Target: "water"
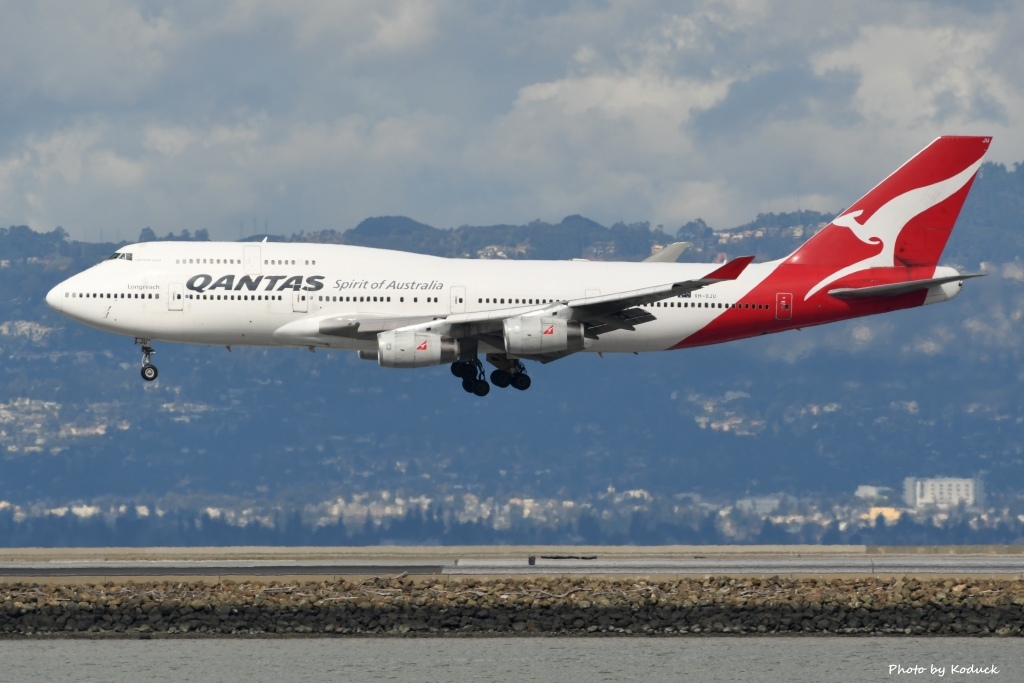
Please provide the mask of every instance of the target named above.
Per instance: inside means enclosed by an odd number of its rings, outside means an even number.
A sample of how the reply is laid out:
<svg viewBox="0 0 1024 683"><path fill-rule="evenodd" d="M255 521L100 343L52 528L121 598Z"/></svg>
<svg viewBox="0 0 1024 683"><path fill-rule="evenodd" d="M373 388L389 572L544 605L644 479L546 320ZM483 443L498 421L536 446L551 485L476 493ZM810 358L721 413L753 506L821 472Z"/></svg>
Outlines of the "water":
<svg viewBox="0 0 1024 683"><path fill-rule="evenodd" d="M438 681L520 681L586 683L596 681L805 682L838 681L854 683L901 680L961 681L966 680L1024 681L1024 642L1002 639L879 637L790 637L586 638L437 638L265 639L73 640L49 639L0 641L0 682L68 681L110 683L216 681L220 682L379 681L419 683ZM950 670L952 665L997 666L998 674L957 675ZM890 673L890 665L923 667L921 673Z"/></svg>

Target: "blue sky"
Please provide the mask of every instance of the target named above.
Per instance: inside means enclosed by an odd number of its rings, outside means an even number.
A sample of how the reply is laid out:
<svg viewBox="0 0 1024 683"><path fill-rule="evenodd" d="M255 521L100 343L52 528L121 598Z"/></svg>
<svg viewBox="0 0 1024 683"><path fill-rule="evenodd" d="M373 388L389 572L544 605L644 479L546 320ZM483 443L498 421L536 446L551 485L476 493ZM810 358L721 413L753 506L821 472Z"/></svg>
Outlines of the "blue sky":
<svg viewBox="0 0 1024 683"><path fill-rule="evenodd" d="M1024 50L1018 38L1024 10L1020 3L755 1L458 2L446 0L131 2L126 0L34 1L4 1L0 38L0 224L27 224L42 231L61 225L78 238L134 239L145 225L159 232L204 229L231 240L267 223L272 232L350 228L368 215L403 214L439 227L549 220L578 212L606 224L647 220L671 230L698 216L719 228L745 222L759 212L804 209L839 211L940 133L994 135L990 159L1006 163L1024 160Z"/></svg>

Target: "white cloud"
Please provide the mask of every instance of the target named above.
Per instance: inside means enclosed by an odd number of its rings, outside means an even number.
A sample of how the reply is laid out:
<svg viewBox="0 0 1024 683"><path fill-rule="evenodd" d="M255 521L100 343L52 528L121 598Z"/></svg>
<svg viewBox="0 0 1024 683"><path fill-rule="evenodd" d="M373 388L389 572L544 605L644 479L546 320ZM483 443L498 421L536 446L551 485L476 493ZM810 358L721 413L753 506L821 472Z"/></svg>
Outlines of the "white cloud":
<svg viewBox="0 0 1024 683"><path fill-rule="evenodd" d="M603 222L649 220L670 229L700 215L718 228L744 222L760 211L842 208L941 132L975 132L995 135L991 158L1009 163L1024 158L1024 76L1016 66L1024 57L1014 27L1024 23L1024 9L1008 3L986 8L929 2L833 4L774 0L694 0L685 4L645 0L530 5L460 4L444 0L316 0L289 6L267 0L234 0L226 4L86 0L69 4L15 2L0 24L0 39L17 59L0 62L0 193L5 221L48 229L60 223L74 235L96 238L101 225L130 239L148 224L159 230L209 228L213 234L233 238L239 222L265 218L279 231L350 227L369 214L403 213L436 225L511 222L581 213Z"/></svg>
<svg viewBox="0 0 1024 683"><path fill-rule="evenodd" d="M165 156L172 157L178 156L189 146L195 142L195 136L192 131L182 126L168 126L152 125L144 128L142 132L143 136L143 145L146 149L155 151Z"/></svg>
<svg viewBox="0 0 1024 683"><path fill-rule="evenodd" d="M1000 273L1003 278L1019 281L1024 281L1024 266L1018 262L1004 264L1002 267Z"/></svg>
<svg viewBox="0 0 1024 683"><path fill-rule="evenodd" d="M25 98L39 96L74 107L84 103L100 108L106 105L133 101L153 83L165 66L167 53L175 47L176 37L173 26L162 13L144 15L137 3L126 0L94 0L86 2L60 3L16 2L4 10L4 20L0 25L0 39L9 58L0 62L0 72L8 97Z"/></svg>

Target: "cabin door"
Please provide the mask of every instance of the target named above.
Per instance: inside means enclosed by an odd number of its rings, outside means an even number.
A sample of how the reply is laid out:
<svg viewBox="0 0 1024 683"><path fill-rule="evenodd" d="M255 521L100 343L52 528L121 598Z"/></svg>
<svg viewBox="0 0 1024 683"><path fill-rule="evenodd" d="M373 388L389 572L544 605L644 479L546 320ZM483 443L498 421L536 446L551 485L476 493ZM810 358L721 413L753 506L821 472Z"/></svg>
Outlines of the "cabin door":
<svg viewBox="0 0 1024 683"><path fill-rule="evenodd" d="M250 275L261 273L261 248L257 245L247 245L243 247L244 257L245 272Z"/></svg>
<svg viewBox="0 0 1024 683"><path fill-rule="evenodd" d="M168 287L169 294L168 299L168 311L182 311L183 309L184 287L182 283L170 283Z"/></svg>
<svg viewBox="0 0 1024 683"><path fill-rule="evenodd" d="M776 320L790 320L792 317L792 313L793 295L790 293L777 293L776 302Z"/></svg>
<svg viewBox="0 0 1024 683"><path fill-rule="evenodd" d="M460 313L465 312L465 287L457 286L453 286L450 290L450 309L451 313Z"/></svg>

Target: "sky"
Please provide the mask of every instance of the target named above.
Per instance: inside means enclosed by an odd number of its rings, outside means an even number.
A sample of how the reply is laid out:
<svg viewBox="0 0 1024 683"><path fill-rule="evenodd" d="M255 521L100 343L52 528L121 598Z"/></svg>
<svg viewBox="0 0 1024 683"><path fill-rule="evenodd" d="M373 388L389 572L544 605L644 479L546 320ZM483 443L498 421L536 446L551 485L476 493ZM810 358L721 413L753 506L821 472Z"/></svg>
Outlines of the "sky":
<svg viewBox="0 0 1024 683"><path fill-rule="evenodd" d="M1023 2L765 0L607 0L603 2L407 0L224 1L0 0L0 225L28 225L43 232L61 226L77 239L134 240L145 226L161 234L206 228L214 238L350 228L369 216L405 215L436 227L550 221L579 213L604 224L647 221L671 232L698 216L719 229L747 222L760 212L798 210L841 211L939 134L994 135L988 159L1009 165L1024 160Z"/></svg>

